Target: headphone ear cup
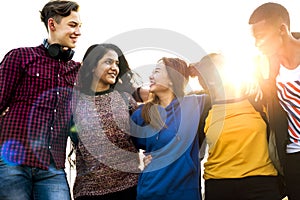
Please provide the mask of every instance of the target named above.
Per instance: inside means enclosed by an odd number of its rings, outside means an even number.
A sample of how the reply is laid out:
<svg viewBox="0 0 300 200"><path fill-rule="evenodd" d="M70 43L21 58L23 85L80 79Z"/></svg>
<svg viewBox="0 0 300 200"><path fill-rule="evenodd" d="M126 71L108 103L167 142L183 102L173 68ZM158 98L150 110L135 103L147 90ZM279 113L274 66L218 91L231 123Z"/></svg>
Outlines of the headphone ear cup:
<svg viewBox="0 0 300 200"><path fill-rule="evenodd" d="M62 52L61 45L57 44L51 44L50 46L49 44L48 51L49 55L54 58L59 59L60 57L60 53Z"/></svg>
<svg viewBox="0 0 300 200"><path fill-rule="evenodd" d="M44 39L43 44L47 51L50 56L51 57L57 59L62 59L62 60L67 62L67 61L71 60L75 52L70 48L67 50L63 50L63 48L60 44L56 43L50 45L47 41L47 39Z"/></svg>
<svg viewBox="0 0 300 200"><path fill-rule="evenodd" d="M67 61L71 60L74 54L74 51L71 49L69 49L65 51L62 50L62 52L61 59L65 61Z"/></svg>

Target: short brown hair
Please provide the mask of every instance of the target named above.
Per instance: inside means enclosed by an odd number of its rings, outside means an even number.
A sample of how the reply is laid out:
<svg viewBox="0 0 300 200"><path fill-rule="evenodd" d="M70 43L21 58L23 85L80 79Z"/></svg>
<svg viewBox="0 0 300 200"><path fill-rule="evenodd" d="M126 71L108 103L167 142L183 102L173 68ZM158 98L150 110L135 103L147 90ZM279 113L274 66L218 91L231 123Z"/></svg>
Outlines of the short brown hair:
<svg viewBox="0 0 300 200"><path fill-rule="evenodd" d="M70 15L72 10L78 12L79 10L79 5L75 2L71 1L67 1L55 0L53 1L49 1L43 8L41 12L40 10L40 16L41 20L44 24L48 32L48 19L50 18L54 18L54 20L58 23L60 23L61 19Z"/></svg>

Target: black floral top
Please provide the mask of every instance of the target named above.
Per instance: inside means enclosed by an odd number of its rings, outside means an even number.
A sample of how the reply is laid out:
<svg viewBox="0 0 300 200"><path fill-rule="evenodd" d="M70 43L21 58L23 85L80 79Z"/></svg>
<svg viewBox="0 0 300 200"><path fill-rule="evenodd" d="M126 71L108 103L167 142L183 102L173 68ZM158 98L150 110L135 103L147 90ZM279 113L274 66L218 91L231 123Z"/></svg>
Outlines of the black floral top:
<svg viewBox="0 0 300 200"><path fill-rule="evenodd" d="M138 106L130 94L121 95L118 91L109 90L94 95L80 94L77 100L76 107L74 111L74 119L79 138L79 142L76 151L76 166L77 174L73 190L74 199L81 196L98 196L123 190L136 185L139 171L138 166L138 153L131 140L129 132L130 128L129 122L130 118L129 112L129 108L134 109Z"/></svg>

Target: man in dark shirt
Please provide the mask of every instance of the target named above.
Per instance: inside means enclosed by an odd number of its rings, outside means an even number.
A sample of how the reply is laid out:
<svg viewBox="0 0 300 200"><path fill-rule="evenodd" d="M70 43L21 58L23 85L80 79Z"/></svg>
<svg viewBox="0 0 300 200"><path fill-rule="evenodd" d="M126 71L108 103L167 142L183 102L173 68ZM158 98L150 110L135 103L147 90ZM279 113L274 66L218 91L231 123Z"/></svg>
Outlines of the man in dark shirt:
<svg viewBox="0 0 300 200"><path fill-rule="evenodd" d="M0 64L0 187L0 199L23 199L53 199L66 200L70 199L70 192L64 169L66 146L69 129L69 123L71 114L70 101L75 79L81 63L72 61L73 50L80 35L81 22L79 14L79 5L74 1L49 1L40 12L41 20L45 24L48 34L48 38L44 40L42 44L36 47L26 47L14 49L8 52Z"/></svg>
<svg viewBox="0 0 300 200"><path fill-rule="evenodd" d="M283 6L277 3L269 2L261 5L254 10L249 19L251 30L255 40L255 44L260 51L269 59L269 77L265 80L262 88L267 101L270 130L274 132L276 137L276 143L279 157L283 170L284 179L286 188L286 194L289 200L300 199L300 187L299 183L300 175L300 103L299 95L300 87L300 40L296 39L297 34L293 34L290 30L290 18L288 10Z"/></svg>

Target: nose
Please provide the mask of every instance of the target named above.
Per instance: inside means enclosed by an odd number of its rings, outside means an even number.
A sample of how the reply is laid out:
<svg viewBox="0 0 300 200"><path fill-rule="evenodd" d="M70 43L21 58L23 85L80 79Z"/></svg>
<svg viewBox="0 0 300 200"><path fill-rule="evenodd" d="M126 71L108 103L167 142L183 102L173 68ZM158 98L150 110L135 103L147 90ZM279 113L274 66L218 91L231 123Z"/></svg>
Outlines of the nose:
<svg viewBox="0 0 300 200"><path fill-rule="evenodd" d="M256 40L255 43L255 47L259 48L260 42Z"/></svg>
<svg viewBox="0 0 300 200"><path fill-rule="evenodd" d="M149 79L150 81L153 80L153 74L154 73L150 74Z"/></svg>
<svg viewBox="0 0 300 200"><path fill-rule="evenodd" d="M110 64L111 68L111 69L115 70L119 69L119 67L117 63L117 61L115 61Z"/></svg>
<svg viewBox="0 0 300 200"><path fill-rule="evenodd" d="M255 41L255 45L258 49L259 48L264 44L264 40L260 39L256 39Z"/></svg>
<svg viewBox="0 0 300 200"><path fill-rule="evenodd" d="M82 35L81 34L81 29L80 31L81 27L79 26L77 26L75 30L75 34L78 36Z"/></svg>

